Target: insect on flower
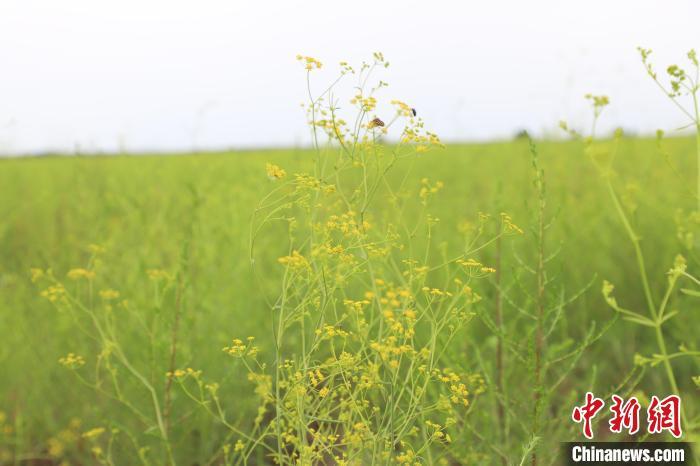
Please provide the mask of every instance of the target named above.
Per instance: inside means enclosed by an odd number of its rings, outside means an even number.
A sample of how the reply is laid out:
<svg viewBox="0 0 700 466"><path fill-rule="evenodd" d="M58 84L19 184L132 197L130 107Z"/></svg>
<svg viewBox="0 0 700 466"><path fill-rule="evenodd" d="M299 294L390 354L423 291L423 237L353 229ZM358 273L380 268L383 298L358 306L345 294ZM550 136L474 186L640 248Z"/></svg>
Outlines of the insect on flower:
<svg viewBox="0 0 700 466"><path fill-rule="evenodd" d="M371 129L384 126L384 122L378 118L375 118L375 119L369 122L369 125L366 126Z"/></svg>
<svg viewBox="0 0 700 466"><path fill-rule="evenodd" d="M411 112L414 117L418 114L417 113L415 109L416 108L411 108Z"/></svg>

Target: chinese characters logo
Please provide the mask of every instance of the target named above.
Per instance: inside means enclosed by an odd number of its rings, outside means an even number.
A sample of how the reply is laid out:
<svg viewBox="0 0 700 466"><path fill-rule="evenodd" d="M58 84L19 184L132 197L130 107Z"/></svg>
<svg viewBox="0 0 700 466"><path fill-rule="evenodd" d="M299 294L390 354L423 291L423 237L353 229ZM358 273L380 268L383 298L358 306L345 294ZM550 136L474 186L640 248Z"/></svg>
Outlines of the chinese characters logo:
<svg viewBox="0 0 700 466"><path fill-rule="evenodd" d="M669 432L676 438L680 438L682 434L680 414L681 399L676 395L670 395L662 399L653 395L646 411L647 432L651 434L659 434L665 431ZM625 400L620 396L612 395L612 404L609 409L612 414L608 423L610 431L614 433L621 433L626 430L632 436L640 430L640 417L641 405L635 396ZM584 405L574 407L572 414L572 421L581 424L584 436L589 439L593 438L592 422L595 417L605 406L604 400L596 397L593 393L587 391Z"/></svg>

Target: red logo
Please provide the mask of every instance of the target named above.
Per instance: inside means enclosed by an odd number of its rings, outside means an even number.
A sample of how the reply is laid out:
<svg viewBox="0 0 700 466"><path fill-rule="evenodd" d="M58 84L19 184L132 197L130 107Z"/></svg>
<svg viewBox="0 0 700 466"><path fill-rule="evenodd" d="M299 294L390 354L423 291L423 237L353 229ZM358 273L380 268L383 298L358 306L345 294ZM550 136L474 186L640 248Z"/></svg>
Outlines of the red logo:
<svg viewBox="0 0 700 466"><path fill-rule="evenodd" d="M680 407L682 402L678 395L670 395L661 400L656 396L652 396L650 404L647 410L647 433L652 434L659 434L667 431L677 438L682 436ZM630 436L638 433L640 429L640 417L641 405L635 396L625 400L617 395L612 395L613 403L610 407L611 417L608 422L610 433L622 433L624 428ZM592 421L605 405L603 399L595 397L594 393L587 392L584 404L573 408L572 418L575 423L583 423L582 431L585 437L589 439L593 439Z"/></svg>
<svg viewBox="0 0 700 466"><path fill-rule="evenodd" d="M612 395L613 404L610 408L613 414L613 415L609 422L610 431L614 433L620 433L623 428L627 429L630 435L636 434L639 430L639 417L640 405L636 397L632 397L625 402L622 398L616 395Z"/></svg>
<svg viewBox="0 0 700 466"><path fill-rule="evenodd" d="M572 419L577 423L583 422L583 434L589 439L593 439L592 424L592 420L596 415L604 406L605 404L603 400L594 396L591 392L586 392L586 403L582 406L575 407L572 413Z"/></svg>
<svg viewBox="0 0 700 466"><path fill-rule="evenodd" d="M681 401L679 396L674 395L670 395L660 401L657 396L652 396L650 405L647 411L648 423L648 433L660 433L667 429L675 438L680 438L682 433L680 422L680 407Z"/></svg>

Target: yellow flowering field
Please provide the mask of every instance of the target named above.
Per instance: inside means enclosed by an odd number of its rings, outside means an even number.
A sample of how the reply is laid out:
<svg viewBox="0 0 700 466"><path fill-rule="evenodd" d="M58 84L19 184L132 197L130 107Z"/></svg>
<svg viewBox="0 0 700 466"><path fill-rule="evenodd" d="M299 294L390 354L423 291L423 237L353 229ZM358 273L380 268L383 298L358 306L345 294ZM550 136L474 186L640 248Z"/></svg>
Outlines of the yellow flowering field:
<svg viewBox="0 0 700 466"><path fill-rule="evenodd" d="M338 81L318 84L321 94L310 93L304 107L313 143L311 148L198 154L20 158L0 160L0 464L83 465L375 465L558 464L559 442L577 440L582 429L570 416L587 391L636 397L646 406L651 395L676 394L682 398L684 440L697 440L700 430L698 316L699 278L698 141L693 137L598 135L562 123L561 140L533 141L526 138L483 144L445 144L409 102L393 97L380 77L387 61L377 52L365 64L339 64ZM698 78L675 67L657 75L646 50L641 51L651 77L667 86L668 97L685 105L697 124ZM327 63L300 54L300 87ZM590 95L592 128L612 102L605 96ZM596 421L600 439L612 440L601 415ZM345 79L361 84L346 94L337 88ZM698 69L694 54L689 55L691 70Z"/></svg>

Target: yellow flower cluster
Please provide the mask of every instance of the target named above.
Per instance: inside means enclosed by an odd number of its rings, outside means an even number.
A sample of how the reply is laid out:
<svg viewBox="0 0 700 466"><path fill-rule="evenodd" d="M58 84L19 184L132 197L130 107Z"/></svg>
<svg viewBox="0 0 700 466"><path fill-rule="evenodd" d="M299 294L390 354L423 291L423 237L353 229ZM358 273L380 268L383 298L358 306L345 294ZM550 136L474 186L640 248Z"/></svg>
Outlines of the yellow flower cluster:
<svg viewBox="0 0 700 466"><path fill-rule="evenodd" d="M438 297L450 297L454 295L451 292L437 288L433 288L425 286L426 287L422 287L422 291L427 294L431 296Z"/></svg>
<svg viewBox="0 0 700 466"><path fill-rule="evenodd" d="M349 101L353 105L358 105L361 110L366 113L370 112L376 108L377 102L376 98L369 96L365 97L361 94L358 94Z"/></svg>
<svg viewBox="0 0 700 466"><path fill-rule="evenodd" d="M43 297L47 299L51 302L54 303L58 302L62 300L66 297L66 292L65 288L62 284L58 283L50 286L39 294Z"/></svg>
<svg viewBox="0 0 700 466"><path fill-rule="evenodd" d="M408 288L396 287L389 285L384 289L379 290L378 300L382 308L382 314L388 325L388 327L392 333L408 338L412 338L415 334L414 326L416 321L417 316L413 306L414 296ZM371 297L374 297L373 292L369 292Z"/></svg>
<svg viewBox="0 0 700 466"><path fill-rule="evenodd" d="M414 124L405 128L402 135L401 140L402 143L411 144L415 144L417 152L426 152L430 146L444 147L438 136L434 133L424 130L422 121L419 118L418 121Z"/></svg>
<svg viewBox="0 0 700 466"><path fill-rule="evenodd" d="M496 268L485 266L480 262L472 258L467 259L459 259L455 262L460 265L464 267L468 270L470 277L477 277L486 275L492 273L496 272Z"/></svg>
<svg viewBox="0 0 700 466"><path fill-rule="evenodd" d="M449 396L450 401L454 404L459 404L464 406L468 406L469 402L468 398L469 392L466 385L458 374L449 369L442 370L436 369L434 371L434 375L437 379L448 387L450 393Z"/></svg>
<svg viewBox="0 0 700 466"><path fill-rule="evenodd" d="M311 124L317 127L324 129L329 136L334 137L340 139L344 142L344 135L348 130L346 129L347 123L344 119L340 118L332 118L328 119L321 119L311 122Z"/></svg>
<svg viewBox="0 0 700 466"><path fill-rule="evenodd" d="M294 250L291 255L285 256L278 258L279 263L288 267L291 269L296 270L308 269L310 266L308 260L302 255L298 251Z"/></svg>
<svg viewBox="0 0 700 466"><path fill-rule="evenodd" d="M383 290L383 295L379 299L380 304L385 305L389 305L393 307L400 307L403 301L409 300L413 297L411 292L409 289L401 287L395 287L392 285L387 285L386 290ZM377 286L381 286L378 282Z"/></svg>
<svg viewBox="0 0 700 466"><path fill-rule="evenodd" d="M464 383L456 383L449 386L451 394L450 399L453 403L457 404L461 404L466 407L469 403L469 401L467 397L469 393Z"/></svg>
<svg viewBox="0 0 700 466"><path fill-rule="evenodd" d="M422 464L417 457L415 453L411 449L401 453L396 456L396 461L399 465L404 466L419 466Z"/></svg>
<svg viewBox="0 0 700 466"><path fill-rule="evenodd" d="M397 100L392 100L390 103L396 107L398 114L404 117L413 118L414 116L414 109L404 102Z"/></svg>
<svg viewBox="0 0 700 466"><path fill-rule="evenodd" d="M72 280L86 279L88 280L92 279L96 275L94 271L81 268L71 269L67 274L67 277Z"/></svg>
<svg viewBox="0 0 700 466"><path fill-rule="evenodd" d="M435 439L442 441L446 443L451 443L451 437L447 434L444 433L444 428L439 424L426 419L425 423L428 429L432 432L431 436Z"/></svg>
<svg viewBox="0 0 700 466"><path fill-rule="evenodd" d="M509 233L514 233L522 235L524 233L522 229L518 226L514 224L510 215L503 212L500 214L502 227L504 232Z"/></svg>
<svg viewBox="0 0 700 466"><path fill-rule="evenodd" d="M329 325L324 325L323 328L315 329L315 334L324 338L332 338L337 336L340 337L346 337L350 334L343 329L337 326Z"/></svg>
<svg viewBox="0 0 700 466"><path fill-rule="evenodd" d="M345 247L340 244L333 244L329 241L320 245L312 251L312 256L317 257L333 257L339 259L340 262L344 264L354 264L356 260L355 256L351 253L346 251Z"/></svg>
<svg viewBox="0 0 700 466"><path fill-rule="evenodd" d="M304 64L306 70L310 71L314 69L319 69L323 66L321 62L313 57L305 56L299 54L296 57L296 59Z"/></svg>
<svg viewBox="0 0 700 466"><path fill-rule="evenodd" d="M268 177L272 180L280 180L286 176L286 171L278 166L270 163L266 163L266 172Z"/></svg>
<svg viewBox="0 0 700 466"><path fill-rule="evenodd" d="M336 230L349 237L358 237L363 235L371 226L367 220L360 222L356 219L356 214L353 210L348 212L340 215L331 215L326 222L326 228L330 231Z"/></svg>
<svg viewBox="0 0 700 466"><path fill-rule="evenodd" d="M584 97L589 100L593 103L594 108L601 109L608 105L609 105L610 101L609 97L604 95L600 95L598 96L590 94L586 94Z"/></svg>
<svg viewBox="0 0 700 466"><path fill-rule="evenodd" d="M356 446L361 446L364 441L370 437L371 432L367 425L363 422L358 422L353 425L351 430L346 434L347 440L350 445Z"/></svg>
<svg viewBox="0 0 700 466"><path fill-rule="evenodd" d="M339 64L341 68L341 73L344 74L350 73L355 75L355 71L353 67L349 65L347 61L341 61Z"/></svg>
<svg viewBox="0 0 700 466"><path fill-rule="evenodd" d="M242 340L238 339L233 339L232 346L228 347L224 347L222 350L227 353L234 356L238 356L244 354L246 349L247 345L243 344Z"/></svg>
<svg viewBox="0 0 700 466"><path fill-rule="evenodd" d="M111 289L104 289L99 291L99 295L102 299L107 300L114 300L118 298L119 298L120 294L118 291Z"/></svg>
<svg viewBox="0 0 700 466"><path fill-rule="evenodd" d="M258 347L253 345L254 337L249 336L246 343L239 339L233 339L231 346L224 347L222 350L228 354L235 357L252 356L256 355L260 349Z"/></svg>
<svg viewBox="0 0 700 466"><path fill-rule="evenodd" d="M190 367L183 369L177 369L173 371L166 372L166 377L170 378L174 377L177 378L192 377L197 379L201 376L202 372L201 370L195 370Z"/></svg>
<svg viewBox="0 0 700 466"><path fill-rule="evenodd" d="M366 299L362 300L357 300L345 299L343 302L344 305L353 310L356 312L361 312L362 310L365 306L370 304L370 301ZM370 294L370 298L372 296L371 292L367 292Z"/></svg>
<svg viewBox="0 0 700 466"><path fill-rule="evenodd" d="M387 336L387 338L380 342L376 341L370 343L370 348L378 353L382 360L387 363L391 368L398 368L399 364L399 357L403 355L413 355L417 353L412 345L406 344L401 344L398 337L394 335Z"/></svg>
<svg viewBox="0 0 700 466"><path fill-rule="evenodd" d="M58 360L59 364L70 369L76 369L85 365L85 359L81 356L77 355L73 353L68 353L66 356L62 357Z"/></svg>
<svg viewBox="0 0 700 466"><path fill-rule="evenodd" d="M323 383L324 378L323 374L320 369L316 368L316 369L308 372L308 376L310 384L314 387L317 387L322 381Z"/></svg>
<svg viewBox="0 0 700 466"><path fill-rule="evenodd" d="M310 190L316 191L320 191L325 194L331 194L335 192L335 186L332 184L324 183L312 176L307 174L295 174L295 183L297 191Z"/></svg>

